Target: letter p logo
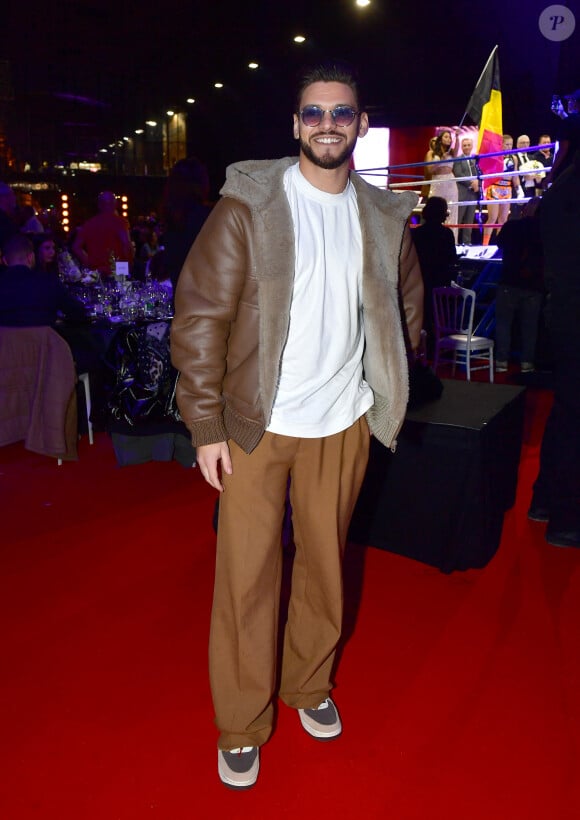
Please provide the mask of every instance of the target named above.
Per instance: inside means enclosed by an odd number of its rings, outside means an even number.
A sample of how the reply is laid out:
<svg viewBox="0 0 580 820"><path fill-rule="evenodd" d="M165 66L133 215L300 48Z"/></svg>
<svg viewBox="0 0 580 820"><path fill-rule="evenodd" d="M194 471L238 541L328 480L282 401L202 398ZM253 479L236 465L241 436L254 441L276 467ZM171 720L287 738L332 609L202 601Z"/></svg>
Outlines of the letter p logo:
<svg viewBox="0 0 580 820"><path fill-rule="evenodd" d="M538 22L539 28L543 36L550 41L559 42L566 40L574 33L576 21L573 12L568 7L561 5L551 5L544 9L539 18Z"/></svg>

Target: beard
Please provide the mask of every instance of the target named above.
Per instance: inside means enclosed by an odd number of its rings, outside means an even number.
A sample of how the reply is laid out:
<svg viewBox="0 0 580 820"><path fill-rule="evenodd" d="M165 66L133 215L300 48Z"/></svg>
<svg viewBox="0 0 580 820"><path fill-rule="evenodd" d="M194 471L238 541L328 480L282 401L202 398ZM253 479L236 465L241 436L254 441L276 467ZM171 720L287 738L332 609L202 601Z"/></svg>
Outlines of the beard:
<svg viewBox="0 0 580 820"><path fill-rule="evenodd" d="M300 148L305 157L311 161L315 165L320 168L331 170L341 167L344 163L350 159L355 148L356 140L353 140L351 144L347 142L343 149L338 155L332 154L328 151L321 155L315 154L309 143L300 138ZM324 136L338 136L338 134L326 134Z"/></svg>

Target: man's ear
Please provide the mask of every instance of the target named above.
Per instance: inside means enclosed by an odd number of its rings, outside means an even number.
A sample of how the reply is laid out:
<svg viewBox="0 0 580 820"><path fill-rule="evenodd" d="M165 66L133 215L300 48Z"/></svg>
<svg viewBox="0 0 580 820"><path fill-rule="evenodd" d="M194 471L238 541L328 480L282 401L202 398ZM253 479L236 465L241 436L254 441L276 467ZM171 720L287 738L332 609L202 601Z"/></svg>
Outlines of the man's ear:
<svg viewBox="0 0 580 820"><path fill-rule="evenodd" d="M360 116L358 134L359 137L364 137L367 133L369 129L369 125L368 116L366 112L362 112Z"/></svg>
<svg viewBox="0 0 580 820"><path fill-rule="evenodd" d="M299 138L299 124L298 117L295 113L293 116L293 133L294 139L298 140Z"/></svg>

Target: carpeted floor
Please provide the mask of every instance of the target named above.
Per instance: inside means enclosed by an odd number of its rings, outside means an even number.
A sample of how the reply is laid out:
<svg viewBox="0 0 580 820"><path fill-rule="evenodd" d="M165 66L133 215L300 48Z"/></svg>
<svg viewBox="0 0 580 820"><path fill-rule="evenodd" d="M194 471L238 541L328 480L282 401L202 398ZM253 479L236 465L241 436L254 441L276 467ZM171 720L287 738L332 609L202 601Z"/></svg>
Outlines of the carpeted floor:
<svg viewBox="0 0 580 820"><path fill-rule="evenodd" d="M576 820L580 815L580 551L550 548L543 539L544 527L525 518L550 395L535 389L527 394L527 420L516 506L506 514L501 548L486 569L449 575L392 553L350 545L346 561L347 623L335 694L346 729L335 743L318 743L302 732L296 715L281 704L274 737L263 749L260 783L250 793L230 793L217 780L215 740L206 664L214 543L210 519L215 496L196 471L160 462L118 469L108 436L99 433L93 447L82 437L79 462L59 466L16 445L0 449L2 671L0 681L1 724L0 811L1 820L114 820L277 817L391 818L397 820Z"/></svg>

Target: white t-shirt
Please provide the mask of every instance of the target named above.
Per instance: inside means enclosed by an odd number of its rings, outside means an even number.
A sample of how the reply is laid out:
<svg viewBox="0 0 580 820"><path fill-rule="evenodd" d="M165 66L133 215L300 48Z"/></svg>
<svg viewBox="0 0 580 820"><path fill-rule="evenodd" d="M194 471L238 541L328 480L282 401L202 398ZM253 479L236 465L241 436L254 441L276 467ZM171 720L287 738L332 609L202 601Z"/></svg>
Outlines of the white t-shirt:
<svg viewBox="0 0 580 820"><path fill-rule="evenodd" d="M374 400L372 390L363 378L362 358L364 345L362 306L362 241L355 188L349 183L341 194L330 194L315 188L304 178L296 164L285 171L284 186L292 214L295 234L295 273L288 339L283 353L279 383L268 431L284 435L311 438L332 435L346 429L370 408Z"/></svg>

